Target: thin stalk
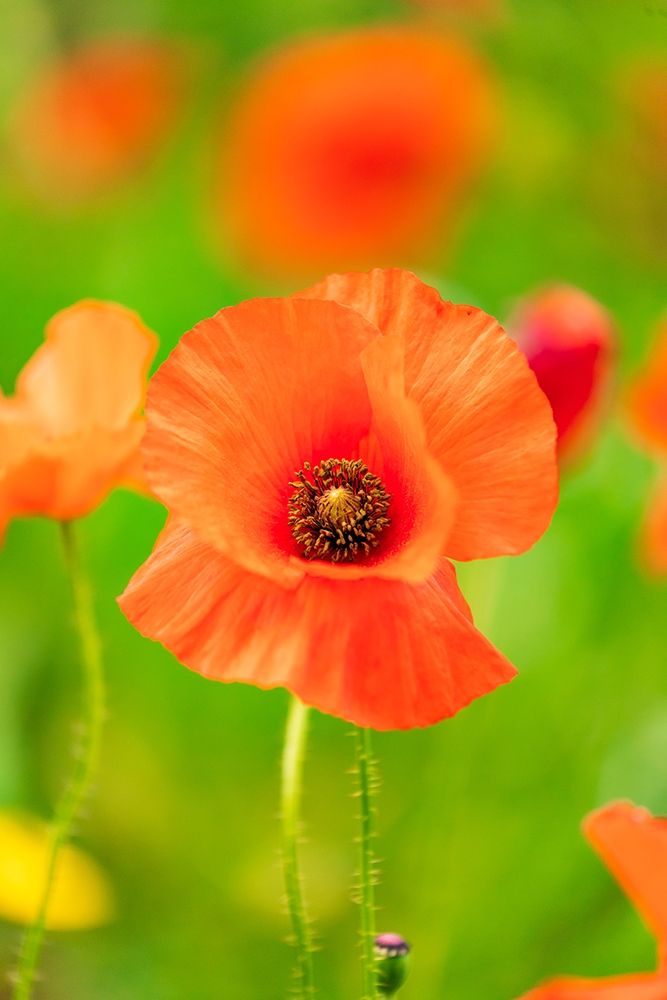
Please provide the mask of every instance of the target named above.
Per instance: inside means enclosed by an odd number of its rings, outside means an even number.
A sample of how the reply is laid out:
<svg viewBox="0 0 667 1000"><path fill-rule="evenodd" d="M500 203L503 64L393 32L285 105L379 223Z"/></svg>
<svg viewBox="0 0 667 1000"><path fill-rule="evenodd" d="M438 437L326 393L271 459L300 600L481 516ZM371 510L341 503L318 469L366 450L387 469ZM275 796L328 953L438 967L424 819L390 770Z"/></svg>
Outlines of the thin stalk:
<svg viewBox="0 0 667 1000"><path fill-rule="evenodd" d="M356 771L358 787L360 831L359 838L360 877L359 892L361 947L363 986L362 1000L374 1000L378 997L375 953L374 944L376 934L375 923L375 885L376 877L373 844L374 834L374 811L373 798L377 783L371 743L371 731L367 728L355 727Z"/></svg>
<svg viewBox="0 0 667 1000"><path fill-rule="evenodd" d="M313 950L312 933L307 914L303 890L303 882L299 864L300 814L303 769L309 709L297 697L291 696L286 728L282 764L281 814L282 818L283 868L287 902L297 960L296 969L298 996L306 1000L315 996L314 974L312 955Z"/></svg>
<svg viewBox="0 0 667 1000"><path fill-rule="evenodd" d="M72 772L56 807L50 827L47 866L36 920L26 931L21 944L12 1000L30 1000L46 929L47 917L52 894L60 850L71 838L75 824L96 777L99 758L104 715L105 693L100 640L94 616L91 588L81 562L75 531L71 522L61 522L66 567L72 590L74 621L79 640L85 692L84 722L80 737L74 749Z"/></svg>

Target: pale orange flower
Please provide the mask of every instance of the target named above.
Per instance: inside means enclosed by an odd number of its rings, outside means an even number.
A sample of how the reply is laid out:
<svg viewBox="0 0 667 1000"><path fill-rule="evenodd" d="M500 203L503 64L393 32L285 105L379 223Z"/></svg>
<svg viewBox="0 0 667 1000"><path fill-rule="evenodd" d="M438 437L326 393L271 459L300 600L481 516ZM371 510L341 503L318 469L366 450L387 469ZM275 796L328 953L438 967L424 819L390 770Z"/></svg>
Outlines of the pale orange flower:
<svg viewBox="0 0 667 1000"><path fill-rule="evenodd" d="M155 337L132 311L108 303L83 301L59 313L47 325L46 340L19 374L14 397L0 397L0 536L11 518L29 515L43 515L62 520L77 518L96 507L114 486L138 484L143 480L138 449L145 428L141 412L149 366L158 344Z"/></svg>
<svg viewBox="0 0 667 1000"><path fill-rule="evenodd" d="M248 83L226 131L218 173L217 226L232 239L235 251L259 266L282 273L309 273L330 268L413 262L428 255L451 229L463 192L488 153L492 95L485 68L476 54L460 39L407 28L369 28L305 41L280 50L262 64Z"/></svg>

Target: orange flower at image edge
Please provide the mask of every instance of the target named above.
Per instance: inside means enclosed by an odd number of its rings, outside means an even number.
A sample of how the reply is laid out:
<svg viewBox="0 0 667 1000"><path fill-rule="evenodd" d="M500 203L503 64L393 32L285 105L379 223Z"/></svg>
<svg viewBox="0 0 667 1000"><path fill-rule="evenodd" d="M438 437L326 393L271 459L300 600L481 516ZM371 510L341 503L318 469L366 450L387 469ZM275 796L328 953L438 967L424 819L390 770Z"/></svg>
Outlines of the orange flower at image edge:
<svg viewBox="0 0 667 1000"><path fill-rule="evenodd" d="M419 30L381 27L310 39L280 50L257 69L226 128L216 178L217 224L235 244L235 254L273 273L312 273L335 266L357 267L370 264L424 260L439 246L459 213L463 192L487 159L492 129L493 92L482 60L462 39Z"/></svg>
<svg viewBox="0 0 667 1000"><path fill-rule="evenodd" d="M190 331L153 378L148 394L145 464L151 488L172 514L153 554L134 577L119 603L140 632L163 643L187 666L213 679L286 687L308 704L362 725L385 729L426 725L442 719L514 675L514 669L475 628L447 557L464 560L523 552L544 532L556 504L555 428L548 403L520 351L494 320L476 308L448 303L408 271L380 271L333 276L298 297L249 301L223 310Z"/></svg>
<svg viewBox="0 0 667 1000"><path fill-rule="evenodd" d="M658 574L667 574L667 322L663 321L650 357L643 372L637 377L629 395L628 410L632 427L642 447L654 454L661 466L644 521L641 543L642 555L648 568Z"/></svg>
<svg viewBox="0 0 667 1000"><path fill-rule="evenodd" d="M88 513L118 484L142 486L143 476L138 448L145 427L141 413L148 369L158 343L133 312L112 304L88 301L77 304L57 314L47 326L46 340L19 375L14 397L0 397L0 536L13 516L42 515L66 521Z"/></svg>
<svg viewBox="0 0 667 1000"><path fill-rule="evenodd" d="M647 810L624 802L609 805L590 815L584 823L584 832L641 915L657 940L659 965L658 972L598 979L566 978L555 980L526 994L521 1000L585 1000L595 998L602 1000L667 1000L667 820L653 817Z"/></svg>

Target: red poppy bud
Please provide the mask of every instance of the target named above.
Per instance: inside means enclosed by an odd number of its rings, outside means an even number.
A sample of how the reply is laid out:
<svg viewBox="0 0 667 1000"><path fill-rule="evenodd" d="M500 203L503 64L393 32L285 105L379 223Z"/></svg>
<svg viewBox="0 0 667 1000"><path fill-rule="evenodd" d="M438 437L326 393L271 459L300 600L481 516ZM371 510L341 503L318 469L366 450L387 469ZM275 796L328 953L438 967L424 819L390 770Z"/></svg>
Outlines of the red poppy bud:
<svg viewBox="0 0 667 1000"><path fill-rule="evenodd" d="M561 285L543 290L521 302L509 323L509 330L524 352L541 388L550 401L558 433L559 456L571 455L587 443L595 429L608 392L615 349L615 333L610 315L599 303L586 293L572 286Z"/></svg>

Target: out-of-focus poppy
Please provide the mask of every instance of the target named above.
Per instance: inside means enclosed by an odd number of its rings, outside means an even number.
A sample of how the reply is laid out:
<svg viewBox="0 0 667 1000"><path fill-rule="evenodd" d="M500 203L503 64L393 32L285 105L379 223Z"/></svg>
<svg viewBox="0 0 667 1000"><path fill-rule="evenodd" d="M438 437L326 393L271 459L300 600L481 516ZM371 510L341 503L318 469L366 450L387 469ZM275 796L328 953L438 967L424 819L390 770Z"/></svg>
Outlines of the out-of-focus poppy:
<svg viewBox="0 0 667 1000"><path fill-rule="evenodd" d="M628 395L628 410L630 421L640 443L655 455L663 467L646 515L642 538L642 553L648 567L658 573L667 573L667 322L662 323L655 345L643 370L635 380Z"/></svg>
<svg viewBox="0 0 667 1000"><path fill-rule="evenodd" d="M138 447L145 428L141 414L149 365L156 350L157 340L133 312L113 304L85 300L59 313L48 324L45 341L19 375L14 397L0 397L0 536L9 520L16 516L43 515L65 521L88 513L117 485L141 485L143 478Z"/></svg>
<svg viewBox="0 0 667 1000"><path fill-rule="evenodd" d="M35 920L42 896L49 856L49 829L46 823L28 814L13 810L2 810L0 814L0 919L28 926ZM53 890L47 912L46 927L51 930L75 930L98 926L107 922L112 918L114 910L113 892L107 878L97 864L79 849L70 845L64 845L59 852Z"/></svg>
<svg viewBox="0 0 667 1000"><path fill-rule="evenodd" d="M437 722L513 676L515 670L476 630L447 558L470 559L522 552L544 532L556 503L555 431L549 406L519 349L493 319L476 308L448 303L408 271L379 271L330 277L309 291L288 299L257 299L223 310L188 333L151 381L147 407L148 430L143 450L150 486L172 515L152 555L119 599L126 616L145 635L160 641L189 667L213 679L286 687L307 703L356 723L381 729L406 728Z"/></svg>
<svg viewBox="0 0 667 1000"><path fill-rule="evenodd" d="M657 940L659 964L658 972L591 980L587 979L566 978L553 981L525 995L523 1000L585 1000L590 997L605 1000L666 1000L667 990L667 820L655 818L646 810L624 802L609 805L590 815L584 823L584 833L637 909Z"/></svg>
<svg viewBox="0 0 667 1000"><path fill-rule="evenodd" d="M336 267L404 263L424 258L450 229L464 188L488 152L491 112L491 90L484 65L465 43L455 38L401 28L381 28L310 40L280 51L257 69L231 118L217 172L217 220L243 258L276 273L304 273Z"/></svg>
<svg viewBox="0 0 667 1000"><path fill-rule="evenodd" d="M20 97L13 113L10 135L19 164L32 185L49 199L75 201L100 192L121 181L153 153L172 125L182 104L186 79L183 54L167 43L129 38L104 38L89 43L77 51L67 54L39 74Z"/></svg>
<svg viewBox="0 0 667 1000"><path fill-rule="evenodd" d="M567 285L560 285L539 291L522 301L507 326L526 355L541 387L551 404L558 432L558 448L560 458L573 456L588 443L598 424L610 386L615 352L615 337L611 316L597 301L583 291Z"/></svg>

